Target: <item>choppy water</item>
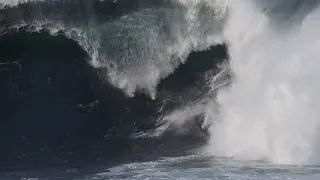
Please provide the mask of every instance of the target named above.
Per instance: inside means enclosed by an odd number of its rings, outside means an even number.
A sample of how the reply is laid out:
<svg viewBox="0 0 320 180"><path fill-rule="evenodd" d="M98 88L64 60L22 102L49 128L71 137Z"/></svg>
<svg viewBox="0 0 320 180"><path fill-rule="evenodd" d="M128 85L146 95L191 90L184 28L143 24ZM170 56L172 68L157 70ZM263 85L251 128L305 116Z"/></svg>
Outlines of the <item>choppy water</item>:
<svg viewBox="0 0 320 180"><path fill-rule="evenodd" d="M229 158L215 158L211 156L203 155L189 155L191 156L186 156L171 158L161 158L155 161L130 163L112 167L106 167L94 169L64 169L44 170L32 172L22 172L8 173L1 177L1 179L17 179L40 180L63 179L86 180L128 179L143 180L177 179L182 180L265 180L318 180L320 177L320 166L304 166L282 165L276 165L263 162L253 161L239 161Z"/></svg>

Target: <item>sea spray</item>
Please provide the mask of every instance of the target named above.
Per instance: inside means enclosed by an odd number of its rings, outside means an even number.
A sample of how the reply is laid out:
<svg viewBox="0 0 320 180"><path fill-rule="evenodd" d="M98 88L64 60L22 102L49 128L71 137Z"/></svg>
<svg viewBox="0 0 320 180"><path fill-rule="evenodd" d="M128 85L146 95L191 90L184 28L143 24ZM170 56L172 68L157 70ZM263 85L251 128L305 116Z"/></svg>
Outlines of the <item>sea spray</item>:
<svg viewBox="0 0 320 180"><path fill-rule="evenodd" d="M214 121L211 130L211 139L208 151L217 156L225 156L243 160L265 160L273 163L288 164L302 164L317 163L319 159L318 155L320 115L320 97L318 93L320 89L319 79L320 75L319 67L320 37L318 33L320 29L319 9L314 10L300 22L295 22L295 26L279 31L274 26L273 19L263 13L259 7L251 1L240 1L234 0L228 2L228 18L223 35L228 45L230 60L230 69L233 74L232 84L228 88L220 89L217 99L217 103L212 103L207 112L207 117Z"/></svg>

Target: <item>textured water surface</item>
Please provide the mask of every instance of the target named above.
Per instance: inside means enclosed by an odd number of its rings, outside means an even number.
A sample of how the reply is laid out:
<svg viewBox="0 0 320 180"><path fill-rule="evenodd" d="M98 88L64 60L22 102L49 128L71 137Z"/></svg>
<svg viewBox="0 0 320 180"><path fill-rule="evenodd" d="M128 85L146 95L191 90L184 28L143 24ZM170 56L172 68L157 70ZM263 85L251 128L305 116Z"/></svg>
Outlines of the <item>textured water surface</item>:
<svg viewBox="0 0 320 180"><path fill-rule="evenodd" d="M104 166L88 169L80 169L76 168L70 169L50 169L31 172L15 172L7 173L3 176L0 176L3 179L34 179L43 180L64 179L87 180L127 179L144 180L176 179L185 180L209 180L213 179L218 180L316 180L320 178L320 166L304 166L282 165L276 165L263 162L253 161L238 161L231 158L215 158L211 156L203 155L189 155L191 156L186 156L171 158L161 158L155 161L130 163L112 167L102 167Z"/></svg>

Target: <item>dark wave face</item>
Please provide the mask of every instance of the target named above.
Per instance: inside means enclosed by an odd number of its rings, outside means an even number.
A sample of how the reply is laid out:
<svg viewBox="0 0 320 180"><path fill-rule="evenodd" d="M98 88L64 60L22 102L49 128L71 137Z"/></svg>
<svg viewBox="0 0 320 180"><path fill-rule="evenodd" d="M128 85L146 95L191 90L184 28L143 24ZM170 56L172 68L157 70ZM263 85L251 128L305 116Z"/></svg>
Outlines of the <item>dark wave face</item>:
<svg viewBox="0 0 320 180"><path fill-rule="evenodd" d="M1 139L0 166L6 169L45 167L55 165L77 165L100 162L107 163L155 158L159 156L175 156L201 144L207 139L208 133L202 125L202 112L197 112L187 117L190 121L184 125L185 133L177 133L169 122L164 121L164 117L178 109L183 108L187 102L194 103L208 93L210 88L205 86L205 77L208 72L217 73L219 64L226 58L226 48L222 45L215 47L208 43L204 46L193 44L192 39L182 43L175 33L193 38L196 32L188 30L187 9L181 4L168 1L82 1L60 0L41 2L37 1L10 6L5 6L0 11L1 22L0 53L0 107ZM157 131L149 137L133 137L135 132ZM202 30L210 35L212 27L206 27ZM172 30L172 24L181 24ZM158 133L157 128L165 130Z"/></svg>
<svg viewBox="0 0 320 180"><path fill-rule="evenodd" d="M47 165L79 164L104 160L108 162L121 159L126 160L132 159L141 160L145 158L152 158L163 155L172 155L184 152L184 146L195 147L203 142L207 134L197 124L201 118L195 118L195 121L189 126L193 128L185 135L177 135L169 130L161 137L153 138L133 139L129 137L135 132L137 123L154 127L158 118L163 115L158 109L163 106L168 112L180 106L182 102L173 102L164 104L164 100L176 93L182 94L190 89L201 89L205 83L200 81L204 73L216 67L226 55L224 46L213 47L204 52L195 52L190 54L186 64L181 65L176 71L161 82L158 87L159 97L154 100L143 94L138 94L133 98L128 97L120 90L108 83L100 76L102 71L91 66L88 62L89 56L75 41L68 39L62 35L53 36L46 32L32 33L24 31L14 31L3 35L0 39L0 82L1 86L0 91L1 142L2 146L0 156L2 167L14 168L28 166L43 167ZM208 90L202 90L204 94ZM150 151L156 152L151 155ZM177 149L173 153L172 149Z"/></svg>

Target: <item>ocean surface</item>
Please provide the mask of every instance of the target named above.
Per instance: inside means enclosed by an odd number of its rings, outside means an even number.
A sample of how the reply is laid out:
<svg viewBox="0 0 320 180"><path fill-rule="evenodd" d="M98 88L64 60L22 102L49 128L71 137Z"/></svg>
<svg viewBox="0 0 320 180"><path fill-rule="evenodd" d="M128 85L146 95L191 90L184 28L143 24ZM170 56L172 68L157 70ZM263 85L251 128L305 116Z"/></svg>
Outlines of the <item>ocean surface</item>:
<svg viewBox="0 0 320 180"><path fill-rule="evenodd" d="M198 155L193 155L171 158L160 158L156 161L140 162L135 162L112 167L104 166L93 166L89 168L75 168L67 169L63 168L49 169L39 169L36 171L24 171L7 173L0 177L7 180L14 179L45 180L58 179L91 180L124 179L144 179L155 180L159 179L202 180L216 179L217 180L272 180L315 180L320 178L320 167L318 166L276 165L257 161L239 161L228 158L215 158L211 156L196 154Z"/></svg>
<svg viewBox="0 0 320 180"><path fill-rule="evenodd" d="M320 1L316 0L99 0L0 0L0 179L181 179L226 179L230 180L253 179L286 179L290 180L319 179L320 149L320 86L319 81L320 53Z"/></svg>

